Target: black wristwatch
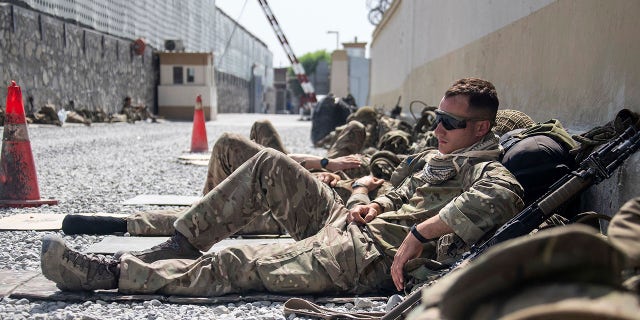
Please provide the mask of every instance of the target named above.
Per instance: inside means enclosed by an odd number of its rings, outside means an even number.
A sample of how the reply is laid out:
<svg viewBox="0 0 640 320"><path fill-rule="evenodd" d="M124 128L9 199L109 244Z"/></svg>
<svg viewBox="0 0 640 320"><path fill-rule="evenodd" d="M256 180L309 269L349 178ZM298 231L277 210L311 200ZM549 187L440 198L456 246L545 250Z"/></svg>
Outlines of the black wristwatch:
<svg viewBox="0 0 640 320"><path fill-rule="evenodd" d="M320 161L320 164L323 169L328 165L329 161L330 160L326 158L322 158Z"/></svg>

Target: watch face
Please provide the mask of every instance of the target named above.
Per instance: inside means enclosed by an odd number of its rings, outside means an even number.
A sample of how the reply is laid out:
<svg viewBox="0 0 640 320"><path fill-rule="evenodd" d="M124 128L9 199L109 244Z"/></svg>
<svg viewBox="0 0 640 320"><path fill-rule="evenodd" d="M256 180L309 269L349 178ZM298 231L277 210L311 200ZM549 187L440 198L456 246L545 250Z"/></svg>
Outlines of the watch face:
<svg viewBox="0 0 640 320"><path fill-rule="evenodd" d="M328 165L329 160L326 158L324 158L320 160L320 163L323 169L324 168Z"/></svg>

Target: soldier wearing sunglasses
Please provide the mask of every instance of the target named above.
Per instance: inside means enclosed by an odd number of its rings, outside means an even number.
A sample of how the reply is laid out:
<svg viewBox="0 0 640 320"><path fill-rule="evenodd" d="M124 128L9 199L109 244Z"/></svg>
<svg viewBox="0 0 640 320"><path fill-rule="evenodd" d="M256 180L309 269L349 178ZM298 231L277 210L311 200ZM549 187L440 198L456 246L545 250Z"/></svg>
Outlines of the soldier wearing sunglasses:
<svg viewBox="0 0 640 320"><path fill-rule="evenodd" d="M476 242L509 219L522 208L522 189L515 178L499 162L498 137L490 131L499 105L495 89L489 81L467 77L458 81L446 92L439 106L438 122L435 132L440 148L408 157L393 174L397 187L370 203L366 193L382 182L374 180L353 185L354 192L348 202L358 204L349 209L332 189L284 154L268 148L260 151L196 203L174 223L176 233L164 243L141 252L130 252L115 258L85 254L70 249L60 237L48 236L43 239L41 263L44 276L55 282L60 289L72 291L116 288L123 293L211 296L260 291L291 294L370 294L403 289L407 262L413 258L433 259L433 264L445 264L455 261ZM236 232L267 209L297 242L285 244L231 246L219 252L201 254L219 241Z"/></svg>

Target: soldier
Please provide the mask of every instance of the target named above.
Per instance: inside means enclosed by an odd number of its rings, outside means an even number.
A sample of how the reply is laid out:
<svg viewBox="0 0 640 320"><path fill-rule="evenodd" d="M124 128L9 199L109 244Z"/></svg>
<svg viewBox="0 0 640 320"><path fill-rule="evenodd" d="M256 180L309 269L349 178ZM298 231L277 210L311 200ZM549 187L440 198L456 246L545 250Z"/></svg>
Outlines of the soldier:
<svg viewBox="0 0 640 320"><path fill-rule="evenodd" d="M640 255L640 196L626 202L613 217L608 228L608 240L593 228L578 224L541 230L530 236L518 238L496 245L472 262L440 279L435 285L423 289L422 296L439 297L422 304L407 317L412 320L449 319L636 319L640 311L639 281Z"/></svg>
<svg viewBox="0 0 640 320"><path fill-rule="evenodd" d="M241 165L267 146L284 153L288 153L284 146L278 133L268 120L261 120L254 123L250 132L250 140L238 134L232 133L223 133L213 146L206 179L202 194L205 195L226 178ZM107 234L128 232L132 235L139 236L170 236L175 232L173 225L176 219L189 209L182 209L156 210L137 212L124 218L103 216L68 215L63 219L62 228L66 235L77 234ZM350 176L356 178L368 174L366 159L357 155L348 155L330 159L312 155L302 154L287 154L307 170L328 169L313 174L321 181L330 185L336 189L345 202L351 193L351 184L354 180L347 180ZM263 213L237 233L242 235L269 234L280 235L286 233L268 211Z"/></svg>
<svg viewBox="0 0 640 320"><path fill-rule="evenodd" d="M58 126L62 126L62 122L58 116L55 106L50 104L46 104L41 107L38 111L33 114L32 119L33 123L42 124L53 124Z"/></svg>
<svg viewBox="0 0 640 320"><path fill-rule="evenodd" d="M149 119L153 122L157 121L156 117L151 113L145 105L132 106L132 97L126 96L123 101L123 105L121 109L120 113L126 115L127 122L132 123L139 120L143 121Z"/></svg>
<svg viewBox="0 0 640 320"><path fill-rule="evenodd" d="M175 222L176 233L167 242L142 252L126 253L114 259L80 253L67 248L60 236L46 236L43 240L41 263L43 274L64 290L118 289L124 293L146 293L211 296L252 291L266 291L293 294L360 294L404 288L403 269L408 260L419 257L433 258L444 263L455 258L486 234L509 219L522 208L521 187L515 179L497 160L500 153L497 136L490 131L498 106L497 94L491 82L474 78L457 80L446 92L438 108L435 133L440 146L415 157L400 186L369 203L365 194L377 185L374 181L362 181L363 185L355 185L352 204L361 203L348 209L331 188L317 180L290 157L268 148L259 152L212 190ZM256 217L256 208L269 211L297 242L257 246L232 246L215 253L201 254L217 242L231 235Z"/></svg>

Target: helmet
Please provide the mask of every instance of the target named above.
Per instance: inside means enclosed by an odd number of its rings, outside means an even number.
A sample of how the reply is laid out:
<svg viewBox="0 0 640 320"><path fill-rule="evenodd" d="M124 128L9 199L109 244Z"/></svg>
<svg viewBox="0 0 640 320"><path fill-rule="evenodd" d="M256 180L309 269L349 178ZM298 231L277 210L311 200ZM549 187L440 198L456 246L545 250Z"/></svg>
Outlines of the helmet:
<svg viewBox="0 0 640 320"><path fill-rule="evenodd" d="M529 126L536 124L529 116L522 112L517 110L507 109L502 110L498 110L496 117L496 124L493 129L495 133L499 136L501 136L507 132L516 129L525 128Z"/></svg>

